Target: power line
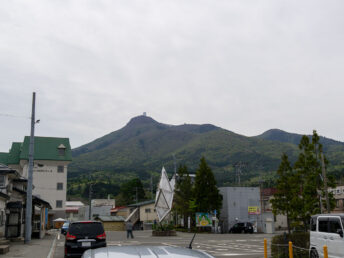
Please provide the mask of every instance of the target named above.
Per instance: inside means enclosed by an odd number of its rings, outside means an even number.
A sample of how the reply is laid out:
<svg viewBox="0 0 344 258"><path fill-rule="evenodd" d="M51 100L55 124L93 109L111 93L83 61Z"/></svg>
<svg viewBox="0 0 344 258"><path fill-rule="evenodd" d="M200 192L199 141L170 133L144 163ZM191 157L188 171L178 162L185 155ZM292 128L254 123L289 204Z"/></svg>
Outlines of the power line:
<svg viewBox="0 0 344 258"><path fill-rule="evenodd" d="M4 113L0 113L0 116L9 117L16 118L20 118L31 119L31 117L21 116L9 114Z"/></svg>

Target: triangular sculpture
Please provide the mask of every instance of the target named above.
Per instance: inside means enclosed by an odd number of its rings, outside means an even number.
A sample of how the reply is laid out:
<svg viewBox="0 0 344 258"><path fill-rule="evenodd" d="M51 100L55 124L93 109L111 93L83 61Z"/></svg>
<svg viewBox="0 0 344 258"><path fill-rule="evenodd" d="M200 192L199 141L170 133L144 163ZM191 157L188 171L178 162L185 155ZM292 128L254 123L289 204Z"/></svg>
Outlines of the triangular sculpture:
<svg viewBox="0 0 344 258"><path fill-rule="evenodd" d="M156 194L155 207L158 217L160 223L167 215L168 215L171 210L173 201L174 190L175 180L175 175L169 182L167 174L164 167L163 167L161 172L161 176L158 188Z"/></svg>

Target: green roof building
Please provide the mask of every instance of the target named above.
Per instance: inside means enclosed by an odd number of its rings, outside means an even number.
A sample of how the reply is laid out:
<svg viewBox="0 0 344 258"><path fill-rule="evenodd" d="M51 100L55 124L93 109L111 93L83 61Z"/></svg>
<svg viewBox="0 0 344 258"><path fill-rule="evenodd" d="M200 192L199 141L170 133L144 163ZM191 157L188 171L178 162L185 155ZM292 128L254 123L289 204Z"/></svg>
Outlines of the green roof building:
<svg viewBox="0 0 344 258"><path fill-rule="evenodd" d="M33 194L49 202L53 209L49 213L49 220L52 221L53 219L65 217L65 210L67 179L67 169L68 165L72 160L71 147L68 138L48 137L42 137L36 136L34 139L34 157L33 180L34 189L33 190ZM29 153L30 136L25 136L23 142L13 142L9 153L0 153L0 163L7 165L13 169L17 170L24 178L28 178Z"/></svg>

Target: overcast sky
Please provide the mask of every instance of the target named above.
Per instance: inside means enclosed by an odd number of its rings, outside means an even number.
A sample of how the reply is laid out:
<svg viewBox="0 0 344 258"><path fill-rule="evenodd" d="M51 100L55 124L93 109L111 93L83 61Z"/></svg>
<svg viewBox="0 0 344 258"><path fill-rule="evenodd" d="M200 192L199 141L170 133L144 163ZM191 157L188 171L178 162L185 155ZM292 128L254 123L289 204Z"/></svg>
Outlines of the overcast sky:
<svg viewBox="0 0 344 258"><path fill-rule="evenodd" d="M265 1L251 0L80 0L60 1L36 0L26 1L2 0L0 7L0 151L7 152L12 142L23 141L24 136L30 134L30 123L32 92L36 92L36 117L42 121L36 126L36 135L43 136L69 137L73 148L77 147L123 127L131 118L144 112L159 122L176 125L186 123L210 123L246 136L258 135L269 129L276 128L295 133L310 134L314 128L321 135L344 142L344 114L343 110L344 84L344 1L292 0L277 0Z"/></svg>

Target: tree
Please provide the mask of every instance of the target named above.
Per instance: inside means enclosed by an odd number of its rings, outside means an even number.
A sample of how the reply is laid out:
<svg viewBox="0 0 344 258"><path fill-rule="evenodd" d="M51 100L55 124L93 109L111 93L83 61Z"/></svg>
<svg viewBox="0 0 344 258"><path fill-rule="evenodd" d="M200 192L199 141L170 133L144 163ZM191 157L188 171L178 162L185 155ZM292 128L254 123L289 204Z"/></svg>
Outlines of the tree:
<svg viewBox="0 0 344 258"><path fill-rule="evenodd" d="M175 189L174 201L174 205L173 207L175 211L183 216L184 223L184 227L186 227L187 223L187 217L190 216L191 211L189 205L189 203L192 198L192 186L191 179L189 175L187 167L185 165L183 166L179 166L177 175L178 173Z"/></svg>
<svg viewBox="0 0 344 258"><path fill-rule="evenodd" d="M295 214L294 204L298 194L298 185L295 179L296 179L295 174L293 170L286 154L283 154L281 158L281 162L278 169L277 174L278 174L278 178L276 182L276 187L277 191L274 195L274 197L271 201L273 211L274 215L282 214L287 216L287 225L289 235L290 233L290 225L291 219Z"/></svg>
<svg viewBox="0 0 344 258"><path fill-rule="evenodd" d="M219 190L216 185L216 181L213 173L210 167L208 166L204 157L202 157L200 161L199 167L196 173L195 184L193 190L193 194L194 212L211 212L215 210L220 210L222 206L222 196L219 192Z"/></svg>
<svg viewBox="0 0 344 258"><path fill-rule="evenodd" d="M324 191L328 191L324 187L323 177L321 176L322 172L321 155L323 151L322 146L319 141L320 139L316 131L314 130L311 140L306 136L302 137L299 145L300 153L294 167L296 171L296 179L299 185L299 192L297 200L295 203L295 207L298 211L298 215L297 219L303 223L305 231L307 229L311 215L321 212L322 201L320 201L324 195ZM330 178L328 186L333 187L335 186L333 179ZM325 157L325 164L329 163L328 162ZM333 199L329 201L333 204ZM332 198L331 194L329 198Z"/></svg>
<svg viewBox="0 0 344 258"><path fill-rule="evenodd" d="M141 180L138 178L136 178L122 184L120 188L120 195L122 196L123 200L122 200L124 204L130 204L136 202L143 201L145 198L145 193Z"/></svg>

